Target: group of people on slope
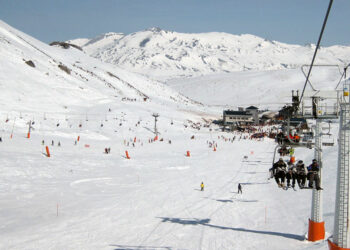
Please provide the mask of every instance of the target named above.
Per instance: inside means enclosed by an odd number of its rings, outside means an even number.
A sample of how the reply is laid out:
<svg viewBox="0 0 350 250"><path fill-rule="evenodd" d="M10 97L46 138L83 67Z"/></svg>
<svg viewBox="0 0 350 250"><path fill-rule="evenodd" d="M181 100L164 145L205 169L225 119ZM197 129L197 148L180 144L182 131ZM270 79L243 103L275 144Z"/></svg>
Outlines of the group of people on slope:
<svg viewBox="0 0 350 250"><path fill-rule="evenodd" d="M323 190L320 186L320 175L319 177L320 166L315 158L307 168L301 159L295 164L289 161L287 165L281 157L277 162L273 164L273 166L270 170L273 178L274 177L279 187L286 187L285 180L287 180L287 187L295 187L296 180L300 189L306 188L306 179L309 180L308 187L312 189L315 181L317 191L318 190Z"/></svg>

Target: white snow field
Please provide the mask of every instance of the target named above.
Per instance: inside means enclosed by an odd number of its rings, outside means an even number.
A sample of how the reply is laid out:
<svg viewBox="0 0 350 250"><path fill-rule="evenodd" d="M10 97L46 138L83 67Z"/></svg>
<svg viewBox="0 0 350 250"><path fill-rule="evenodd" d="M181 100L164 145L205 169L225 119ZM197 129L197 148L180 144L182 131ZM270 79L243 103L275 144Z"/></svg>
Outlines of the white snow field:
<svg viewBox="0 0 350 250"><path fill-rule="evenodd" d="M296 91L299 90L300 97L305 81L305 77L300 69L286 69L284 70L258 71L249 71L235 72L223 74L215 74L197 77L187 78L179 78L168 80L166 84L181 93L195 100L207 105L224 107L237 110L237 107L246 107L254 105L260 108L266 108L275 110L287 103L291 103L292 90ZM339 91L343 84L338 84L343 72L342 67L320 67L314 66L310 77L310 81L316 90L320 90L327 97L332 97L336 86ZM313 96L315 93L308 83L305 93L306 96Z"/></svg>
<svg viewBox="0 0 350 250"><path fill-rule="evenodd" d="M303 81L300 71L281 71L258 73L240 73L237 77L243 81L246 77L252 81L242 91L243 85L237 89L213 88L210 83L213 75L203 80L202 93L196 93L201 89L193 83L192 91L180 91L196 100L192 100L163 84L99 61L74 48L50 47L0 21L0 143L0 249L127 249L131 250L172 249L328 249L326 241L308 242L305 238L311 213L311 190L282 190L268 177L276 144L270 138L262 141L238 139L240 135L221 131L216 125L209 125L211 120L220 118L224 104L234 107L258 102L282 105L288 92L280 83L278 75L287 73L296 88L301 88ZM337 145L323 149L324 171L323 177L324 199L323 213L328 238L333 231L335 188L337 160ZM313 157L313 149L296 148L296 157L310 164ZM274 89L275 96L270 97L271 91L259 97L257 93L259 74L267 80L265 89ZM154 113L158 113L159 140L152 142L154 135ZM325 73L322 84L326 84L328 76L333 81L339 72ZM337 124L333 123L332 130L334 141L337 137ZM216 152L208 146L209 141L218 143ZM237 194L237 183L243 184L243 194ZM224 87L230 80L217 76ZM30 138L26 138L30 122L32 126ZM51 157L46 156L45 146L50 150ZM205 186L204 192L199 190L202 180ZM105 148L111 148L110 154L104 154ZM35 67L26 64L31 59ZM128 160L125 151L130 155Z"/></svg>

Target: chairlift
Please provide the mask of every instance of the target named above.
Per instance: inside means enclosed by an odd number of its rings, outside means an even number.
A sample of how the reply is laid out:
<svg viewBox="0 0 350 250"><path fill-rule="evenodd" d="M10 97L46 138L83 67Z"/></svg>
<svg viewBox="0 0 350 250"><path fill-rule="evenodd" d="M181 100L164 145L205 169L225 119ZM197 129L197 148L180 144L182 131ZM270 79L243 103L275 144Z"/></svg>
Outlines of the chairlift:
<svg viewBox="0 0 350 250"><path fill-rule="evenodd" d="M322 141L322 146L334 146L335 142L334 143L334 138L330 136L328 137L330 138L325 139L327 138L323 138Z"/></svg>
<svg viewBox="0 0 350 250"><path fill-rule="evenodd" d="M313 133L308 130L306 131L300 127L300 125L293 128L290 124L290 119L287 119L286 123L282 128L282 132L279 133L276 137L276 138L279 143L280 144L284 144L289 145L295 147L304 147L311 148L312 145Z"/></svg>
<svg viewBox="0 0 350 250"><path fill-rule="evenodd" d="M271 179L275 176L274 175L272 171L273 169L273 165L276 163L277 159L276 161L276 155L277 151L278 153L283 149L281 148L288 147L284 144L277 144L274 150L273 158L271 168L269 170L270 175L269 179Z"/></svg>
<svg viewBox="0 0 350 250"><path fill-rule="evenodd" d="M285 144L279 144L277 145L276 146L274 152L272 164L271 168L269 170L269 176L268 180L273 179L274 179L275 175L273 168L274 165L277 161L276 153L279 152L284 146L289 152L292 148L292 147ZM306 186L301 187L299 186L300 189L313 189ZM286 190L289 188L287 187L283 187L284 190ZM283 159L283 156L280 157L278 157ZM286 176L285 178L287 178ZM287 166L288 168L288 165Z"/></svg>
<svg viewBox="0 0 350 250"><path fill-rule="evenodd" d="M302 142L306 142L311 141L314 139L314 133L311 131L307 131L309 132L305 132L303 133Z"/></svg>
<svg viewBox="0 0 350 250"><path fill-rule="evenodd" d="M322 130L326 130L329 131L325 133L323 132L322 131L322 135L327 135L331 136L333 134L330 133L331 129L331 125L332 121L330 119L328 122L327 120L328 126L326 127L322 127Z"/></svg>

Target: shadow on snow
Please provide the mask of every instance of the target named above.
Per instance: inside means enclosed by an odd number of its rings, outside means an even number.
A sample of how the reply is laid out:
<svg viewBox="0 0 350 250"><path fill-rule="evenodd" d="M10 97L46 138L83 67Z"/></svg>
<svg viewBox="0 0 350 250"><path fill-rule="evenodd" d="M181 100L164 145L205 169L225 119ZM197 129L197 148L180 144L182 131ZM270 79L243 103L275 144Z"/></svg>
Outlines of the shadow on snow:
<svg viewBox="0 0 350 250"><path fill-rule="evenodd" d="M163 247L147 246L136 246L120 245L114 244L109 246L116 247L118 247L113 249L116 250L158 250L156 249L163 250L170 250L173 248L169 247Z"/></svg>
<svg viewBox="0 0 350 250"><path fill-rule="evenodd" d="M254 230L243 228L238 228L221 226L210 224L210 219L189 219L177 218L161 217L157 217L163 220L161 221L163 222L167 222L180 224L185 225L201 225L218 229L227 230L237 231L242 232L252 233L266 235L270 235L275 236L302 241L305 239L304 235L300 235L285 233L276 232L270 231L266 231Z"/></svg>

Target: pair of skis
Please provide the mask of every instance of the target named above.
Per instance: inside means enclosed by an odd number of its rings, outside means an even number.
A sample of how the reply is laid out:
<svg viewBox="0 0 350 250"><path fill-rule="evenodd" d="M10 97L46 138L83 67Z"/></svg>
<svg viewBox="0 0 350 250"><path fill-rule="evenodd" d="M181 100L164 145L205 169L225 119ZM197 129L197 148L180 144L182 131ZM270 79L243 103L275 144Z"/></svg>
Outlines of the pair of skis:
<svg viewBox="0 0 350 250"><path fill-rule="evenodd" d="M283 190L287 190L291 188L295 191L298 191L294 188L296 187L287 186L284 186L284 188L282 185Z"/></svg>

